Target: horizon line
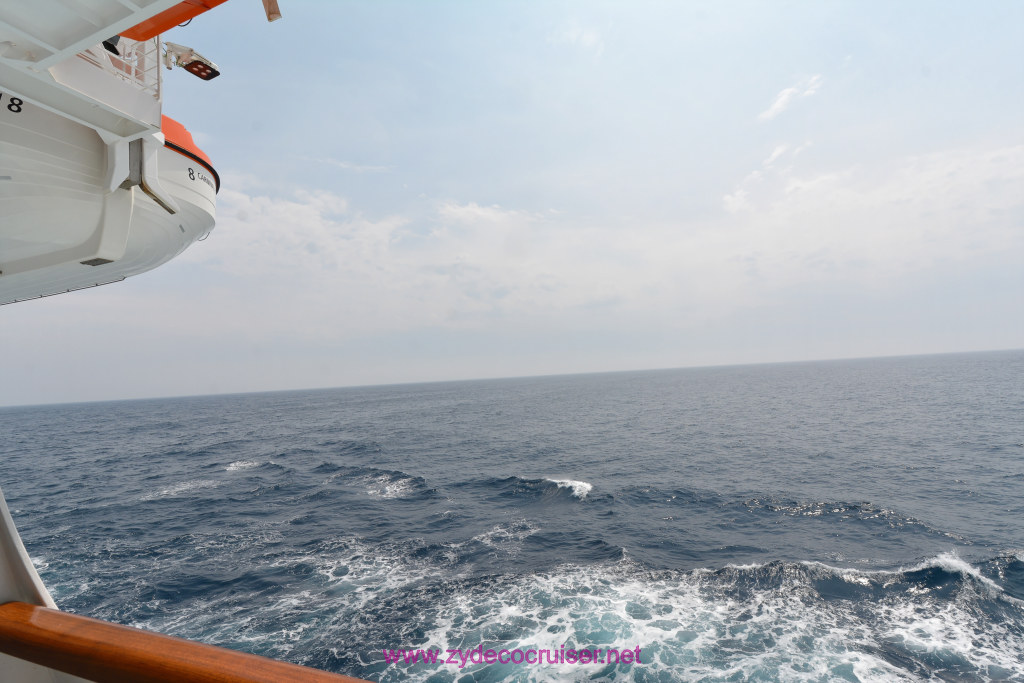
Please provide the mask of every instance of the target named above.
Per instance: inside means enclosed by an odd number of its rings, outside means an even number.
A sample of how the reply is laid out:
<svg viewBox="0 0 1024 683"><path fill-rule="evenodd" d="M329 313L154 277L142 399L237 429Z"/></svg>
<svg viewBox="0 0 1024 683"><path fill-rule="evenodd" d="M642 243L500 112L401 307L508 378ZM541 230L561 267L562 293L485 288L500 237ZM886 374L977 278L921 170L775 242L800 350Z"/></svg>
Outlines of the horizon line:
<svg viewBox="0 0 1024 683"><path fill-rule="evenodd" d="M176 394L157 396L147 396L29 404L0 404L0 410L12 409L111 403L221 397L350 389L362 389L440 384L553 378L613 374L656 372L686 370L822 363L909 358L919 358L937 356L1024 352L1024 347L1009 348L900 354L886 354L874 356L862 356L732 363L716 363L666 367L640 368L499 376L388 382L376 384L347 384L327 386L313 386L278 389L265 389L249 391L231 391L203 394Z"/></svg>

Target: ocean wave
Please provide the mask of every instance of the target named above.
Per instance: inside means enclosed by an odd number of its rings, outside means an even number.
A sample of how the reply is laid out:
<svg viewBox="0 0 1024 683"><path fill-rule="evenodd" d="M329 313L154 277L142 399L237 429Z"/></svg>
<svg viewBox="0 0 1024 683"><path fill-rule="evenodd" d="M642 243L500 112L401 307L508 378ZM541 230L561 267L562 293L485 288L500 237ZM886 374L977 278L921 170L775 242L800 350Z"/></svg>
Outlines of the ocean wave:
<svg viewBox="0 0 1024 683"><path fill-rule="evenodd" d="M920 564L946 572L960 583L956 598L929 594L907 571L865 572L811 563L774 563L688 572L652 572L627 560L609 568L565 566L553 572L518 578L495 595L493 585L468 586L451 607L441 607L436 614L437 625L426 634L429 646L441 649L474 647L483 642L484 648L558 649L562 644L578 647L640 647L645 655L643 676L656 680L817 679L916 680L921 671L944 669L952 675L982 680L1024 674L1024 648L1019 611L992 619L985 594L973 589L990 585L975 567L953 556L938 556ZM625 674L629 667L597 664L586 666L564 665L529 671L529 680L554 680ZM829 578L877 588L870 596L838 597L820 589L822 580ZM381 680L397 680L405 676L424 681L433 672L392 666ZM485 676L486 664L460 670L459 675Z"/></svg>
<svg viewBox="0 0 1024 683"><path fill-rule="evenodd" d="M545 481L554 483L560 488L566 488L571 490L573 496L581 500L585 499L592 489L593 485L587 482L567 479L545 479Z"/></svg>
<svg viewBox="0 0 1024 683"><path fill-rule="evenodd" d="M766 510L790 516L816 517L829 515L852 516L862 519L895 519L899 521L917 521L902 517L892 510L876 506L868 502L820 501L811 500L803 501L779 499L772 497L752 498L743 501L744 506L751 510Z"/></svg>
<svg viewBox="0 0 1024 683"><path fill-rule="evenodd" d="M492 478L456 483L453 488L468 488L481 491L485 495L511 501L522 501L533 499L538 501L547 500L572 500L581 501L587 499L593 489L593 485L585 481L568 479L540 478L534 479L516 476L501 478Z"/></svg>
<svg viewBox="0 0 1024 683"><path fill-rule="evenodd" d="M378 471L367 475L362 478L366 488L366 494L374 497L385 498L401 498L406 497L425 487L425 481L420 477L416 477L399 472Z"/></svg>
<svg viewBox="0 0 1024 683"><path fill-rule="evenodd" d="M996 593L1003 593L1003 589L993 580L983 575L979 569L952 553L943 553L904 570L898 572L905 576L923 573L929 570L937 569L947 574L972 580Z"/></svg>
<svg viewBox="0 0 1024 683"><path fill-rule="evenodd" d="M813 517L828 518L835 517L846 520L880 523L891 529L915 528L936 535L940 535L961 542L967 543L967 539L953 532L938 529L919 519L885 507L878 506L870 502L859 502L780 499L775 497L748 498L741 504L750 511L766 511L789 517Z"/></svg>
<svg viewBox="0 0 1024 683"><path fill-rule="evenodd" d="M282 555L277 549L284 537L272 525L252 535L191 537L180 556L157 555L131 569L138 583L110 603L121 621L178 635L241 648L378 681L426 681L433 676L548 681L642 675L644 679L672 681L707 680L918 680L922 672L941 670L966 680L1010 679L1024 675L1024 618L1019 605L1005 599L997 567L1019 575L1024 565L1014 553L978 563L945 553L893 570L863 570L809 562L772 562L691 570L653 570L631 559L599 565L561 565L548 571L481 575L460 559L477 544L511 555L541 528L525 518L496 525L461 543L439 544L413 539L395 543L372 543L356 538L325 540ZM556 649L565 647L642 648L642 665L555 665L507 670L476 663L460 670L449 665L390 665L382 661L381 648L488 649ZM171 596L153 589L154 577L173 572L190 576L198 555L212 558L227 571L223 584ZM77 595L75 586L57 586L61 595Z"/></svg>
<svg viewBox="0 0 1024 683"><path fill-rule="evenodd" d="M517 554L524 540L530 536L540 531L540 527L524 519L520 519L512 522L496 525L486 532L473 537L470 541L476 541L492 548L499 549L513 556Z"/></svg>
<svg viewBox="0 0 1024 683"><path fill-rule="evenodd" d="M179 496L198 489L215 488L221 484L214 480L190 480L177 483L159 490L147 493L140 497L140 501L150 501L158 498Z"/></svg>
<svg viewBox="0 0 1024 683"><path fill-rule="evenodd" d="M312 470L317 473L331 473L328 477L321 482L321 486L331 486L341 484L361 489L364 494L376 498L390 499L395 498L406 498L429 490L425 479L399 471L378 469L373 467L341 466L324 463Z"/></svg>
<svg viewBox="0 0 1024 683"><path fill-rule="evenodd" d="M375 441L329 440L318 444L318 448L331 450L339 455L354 455L361 456L380 453L383 451L383 446L379 443Z"/></svg>
<svg viewBox="0 0 1024 683"><path fill-rule="evenodd" d="M253 460L240 460L230 463L225 469L225 471L237 471L259 467L261 463Z"/></svg>
<svg viewBox="0 0 1024 683"><path fill-rule="evenodd" d="M623 492L623 500L637 507L660 506L675 506L695 504L706 506L718 506L727 504L727 500L715 491L685 488L663 488L647 485L649 486L633 486L625 488Z"/></svg>

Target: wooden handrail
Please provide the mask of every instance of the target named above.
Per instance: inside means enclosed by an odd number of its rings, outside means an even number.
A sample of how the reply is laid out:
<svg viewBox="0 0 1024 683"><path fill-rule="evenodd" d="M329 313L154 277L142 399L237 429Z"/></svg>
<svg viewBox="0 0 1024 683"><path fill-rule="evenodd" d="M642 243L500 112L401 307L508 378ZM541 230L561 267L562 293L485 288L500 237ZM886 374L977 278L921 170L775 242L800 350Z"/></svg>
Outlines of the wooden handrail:
<svg viewBox="0 0 1024 683"><path fill-rule="evenodd" d="M141 683L179 683L186 680L201 683L367 683L357 679L248 654L20 602L10 602L0 606L0 652L63 672L101 683L121 683L126 680Z"/></svg>

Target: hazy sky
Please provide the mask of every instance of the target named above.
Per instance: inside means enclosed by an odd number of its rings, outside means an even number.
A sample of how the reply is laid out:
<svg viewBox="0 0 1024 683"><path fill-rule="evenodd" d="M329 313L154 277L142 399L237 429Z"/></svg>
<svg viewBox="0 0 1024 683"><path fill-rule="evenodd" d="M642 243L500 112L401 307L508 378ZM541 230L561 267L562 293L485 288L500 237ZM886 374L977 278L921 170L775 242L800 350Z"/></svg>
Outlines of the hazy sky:
<svg viewBox="0 0 1024 683"><path fill-rule="evenodd" d="M329 1L281 0L285 19L268 25L256 0L234 0L168 35L219 63L223 76L205 83L182 71L166 72L164 112L187 124L223 178L216 231L172 263L123 283L0 308L0 405L487 377L1024 347L1024 3L1012 0L982 2L785 2Z"/></svg>

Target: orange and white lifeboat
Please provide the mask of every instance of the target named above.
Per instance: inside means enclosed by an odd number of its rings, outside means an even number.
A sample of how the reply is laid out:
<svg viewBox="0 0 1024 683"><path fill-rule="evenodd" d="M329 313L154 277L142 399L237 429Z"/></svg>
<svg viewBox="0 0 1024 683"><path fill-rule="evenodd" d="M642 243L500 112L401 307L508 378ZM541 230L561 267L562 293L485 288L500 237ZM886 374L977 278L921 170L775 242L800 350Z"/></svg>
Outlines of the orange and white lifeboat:
<svg viewBox="0 0 1024 683"><path fill-rule="evenodd" d="M151 0L136 4L115 0L90 0L88 4L41 0L30 3L0 3L0 305L115 282L161 265L213 229L219 176L183 125L162 115L162 67L177 65L206 80L219 74L215 65L185 46L160 42L161 33L220 4L226 0Z"/></svg>
<svg viewBox="0 0 1024 683"><path fill-rule="evenodd" d="M196 145L183 125L167 117L162 118L163 141L154 135L120 145L122 180L108 161L111 149L94 129L23 101L14 112L0 101L0 305L113 282L154 268L174 257L214 227L219 177L209 159Z"/></svg>

